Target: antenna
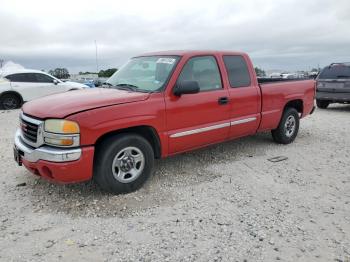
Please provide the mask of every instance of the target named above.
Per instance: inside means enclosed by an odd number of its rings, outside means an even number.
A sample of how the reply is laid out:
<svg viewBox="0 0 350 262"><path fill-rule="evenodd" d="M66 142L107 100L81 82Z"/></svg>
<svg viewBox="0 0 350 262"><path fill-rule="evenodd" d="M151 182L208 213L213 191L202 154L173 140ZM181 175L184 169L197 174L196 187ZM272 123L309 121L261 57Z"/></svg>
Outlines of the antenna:
<svg viewBox="0 0 350 262"><path fill-rule="evenodd" d="M96 70L97 74L99 72L98 59L97 45L97 41L95 39L95 48L96 62L96 68L97 72Z"/></svg>

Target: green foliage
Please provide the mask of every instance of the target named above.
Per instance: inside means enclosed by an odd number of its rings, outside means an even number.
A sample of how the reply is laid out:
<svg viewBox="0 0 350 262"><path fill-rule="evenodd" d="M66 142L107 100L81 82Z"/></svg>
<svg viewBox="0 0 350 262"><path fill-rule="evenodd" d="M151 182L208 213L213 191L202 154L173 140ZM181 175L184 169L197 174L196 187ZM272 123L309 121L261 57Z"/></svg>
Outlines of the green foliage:
<svg viewBox="0 0 350 262"><path fill-rule="evenodd" d="M262 69L261 69L258 67L253 68L255 69L256 74L258 77L262 77L266 76L266 72Z"/></svg>
<svg viewBox="0 0 350 262"><path fill-rule="evenodd" d="M57 68L53 70L49 70L49 74L54 76L59 79L68 79L70 76L69 71L65 68Z"/></svg>
<svg viewBox="0 0 350 262"><path fill-rule="evenodd" d="M102 70L100 70L99 74L98 72L98 77L103 77L108 78L112 76L118 69L114 68L110 68L112 69Z"/></svg>

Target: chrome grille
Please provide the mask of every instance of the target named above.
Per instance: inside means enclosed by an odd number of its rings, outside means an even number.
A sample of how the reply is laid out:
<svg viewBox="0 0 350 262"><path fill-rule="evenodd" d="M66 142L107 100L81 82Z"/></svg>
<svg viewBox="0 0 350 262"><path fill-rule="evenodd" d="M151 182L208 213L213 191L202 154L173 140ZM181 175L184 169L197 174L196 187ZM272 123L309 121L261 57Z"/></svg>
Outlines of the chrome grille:
<svg viewBox="0 0 350 262"><path fill-rule="evenodd" d="M39 147L39 146L43 145L42 131L43 121L30 117L22 113L20 115L20 123L21 137L24 142L29 145L35 148Z"/></svg>
<svg viewBox="0 0 350 262"><path fill-rule="evenodd" d="M24 120L22 117L20 120L20 124L22 132L23 137L28 140L34 143L38 142L37 141L38 125L29 122Z"/></svg>

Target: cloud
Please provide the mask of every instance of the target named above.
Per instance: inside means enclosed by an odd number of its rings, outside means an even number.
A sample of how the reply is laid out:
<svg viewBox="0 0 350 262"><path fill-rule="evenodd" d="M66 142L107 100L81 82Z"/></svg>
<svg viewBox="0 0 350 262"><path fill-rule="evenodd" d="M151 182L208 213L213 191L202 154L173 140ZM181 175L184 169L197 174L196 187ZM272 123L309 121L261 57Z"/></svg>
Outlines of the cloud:
<svg viewBox="0 0 350 262"><path fill-rule="evenodd" d="M150 51L180 49L215 49L240 50L248 52L256 65L267 69L276 68L291 70L306 69L336 61L350 61L350 35L348 31L350 24L350 2L343 0L334 1L318 0L303 1L299 0L288 0L278 1L266 0L246 1L242 0L226 1L143 1L112 1L102 0L94 5L81 1L61 1L53 6L52 1L22 1L14 0L3 5L0 11L0 24L5 26L0 26L0 57L22 63L27 67L46 69L63 66L74 72L96 69L94 39L98 44L98 53L100 68L118 67L131 56Z"/></svg>

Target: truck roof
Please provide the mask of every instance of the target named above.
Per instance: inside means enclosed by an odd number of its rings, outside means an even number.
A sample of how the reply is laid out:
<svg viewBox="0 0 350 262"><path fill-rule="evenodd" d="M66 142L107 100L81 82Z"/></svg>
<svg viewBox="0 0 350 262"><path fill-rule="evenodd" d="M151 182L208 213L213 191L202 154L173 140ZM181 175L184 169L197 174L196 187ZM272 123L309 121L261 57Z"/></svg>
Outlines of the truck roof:
<svg viewBox="0 0 350 262"><path fill-rule="evenodd" d="M209 55L207 54L214 55L224 55L222 54L231 55L247 55L247 54L243 52L233 51L228 51L220 50L222 51L216 50L172 50L168 51L164 51L145 53L137 56L135 57L142 56L182 56L189 55L187 56L200 55Z"/></svg>

